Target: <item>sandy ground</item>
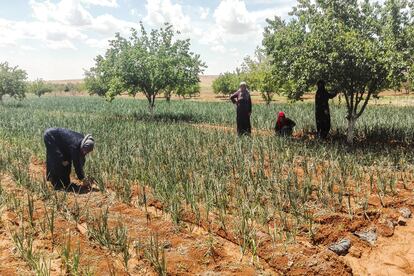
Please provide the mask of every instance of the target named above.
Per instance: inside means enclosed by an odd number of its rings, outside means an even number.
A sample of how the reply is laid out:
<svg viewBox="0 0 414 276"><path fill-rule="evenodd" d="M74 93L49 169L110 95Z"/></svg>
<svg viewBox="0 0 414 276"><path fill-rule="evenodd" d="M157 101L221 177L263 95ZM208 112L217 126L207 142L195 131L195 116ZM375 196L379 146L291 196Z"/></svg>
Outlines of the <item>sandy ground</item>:
<svg viewBox="0 0 414 276"><path fill-rule="evenodd" d="M345 258L349 263L352 268L355 275L369 275L386 276L390 275L395 276L410 275L414 275L414 221L410 220L406 227L399 227L395 232L393 236L389 238L380 237L376 246L372 248L372 250L363 253L360 259L353 257L349 255Z"/></svg>

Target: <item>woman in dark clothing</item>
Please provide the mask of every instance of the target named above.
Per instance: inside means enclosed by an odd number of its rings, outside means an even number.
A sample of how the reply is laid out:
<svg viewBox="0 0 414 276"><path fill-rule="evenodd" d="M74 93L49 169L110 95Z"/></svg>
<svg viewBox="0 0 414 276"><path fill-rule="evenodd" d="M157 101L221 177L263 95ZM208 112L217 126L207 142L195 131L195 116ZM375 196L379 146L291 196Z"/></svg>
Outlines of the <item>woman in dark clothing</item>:
<svg viewBox="0 0 414 276"><path fill-rule="evenodd" d="M72 161L79 180L83 180L85 177L83 169L85 161L85 156L94 149L94 138L90 135L85 136L79 133L63 128L50 128L45 131L44 140L47 152L46 171L47 180L52 182L55 188L65 187L70 185L70 176Z"/></svg>
<svg viewBox="0 0 414 276"><path fill-rule="evenodd" d="M296 123L292 120L290 118L286 117L284 112L279 112L277 122L276 120L275 129L275 133L282 136L291 136L293 132L293 128L295 127Z"/></svg>
<svg viewBox="0 0 414 276"><path fill-rule="evenodd" d="M252 110L252 104L250 94L248 90L245 81L240 84L240 89L231 96L230 99L233 103L237 105L237 129L238 135L251 135L251 128L250 117Z"/></svg>
<svg viewBox="0 0 414 276"><path fill-rule="evenodd" d="M329 133L331 127L331 123L329 105L329 99L333 99L337 94L331 94L326 91L325 86L325 82L321 79L317 84L318 89L317 90L315 98L315 114L316 122L318 137L324 139L325 139Z"/></svg>

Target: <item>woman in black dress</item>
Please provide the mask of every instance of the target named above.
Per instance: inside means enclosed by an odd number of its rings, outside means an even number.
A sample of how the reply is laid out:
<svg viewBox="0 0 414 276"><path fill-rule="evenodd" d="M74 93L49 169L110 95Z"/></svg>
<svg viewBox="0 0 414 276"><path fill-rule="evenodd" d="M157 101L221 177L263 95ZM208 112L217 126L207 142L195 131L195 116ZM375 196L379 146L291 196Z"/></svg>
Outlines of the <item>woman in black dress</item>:
<svg viewBox="0 0 414 276"><path fill-rule="evenodd" d="M230 99L237 107L237 131L239 136L244 135L251 135L251 127L250 118L252 110L252 104L249 90L247 89L247 85L245 82L241 82L240 85L239 90L232 95L231 95Z"/></svg>

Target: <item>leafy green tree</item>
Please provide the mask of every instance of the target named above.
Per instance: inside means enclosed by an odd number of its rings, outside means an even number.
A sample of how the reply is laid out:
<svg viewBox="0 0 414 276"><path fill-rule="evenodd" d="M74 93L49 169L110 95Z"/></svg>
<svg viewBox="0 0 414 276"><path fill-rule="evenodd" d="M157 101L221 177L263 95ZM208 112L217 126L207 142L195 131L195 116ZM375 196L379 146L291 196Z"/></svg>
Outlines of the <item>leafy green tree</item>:
<svg viewBox="0 0 414 276"><path fill-rule="evenodd" d="M179 96L185 98L190 97L190 98L195 96L198 95L199 95L201 89L200 84L201 83L196 83L194 84L184 85L182 86L177 88L176 93Z"/></svg>
<svg viewBox="0 0 414 276"><path fill-rule="evenodd" d="M53 91L52 87L46 83L41 79L37 79L37 80L32 82L29 87L29 92L40 97L45 94Z"/></svg>
<svg viewBox="0 0 414 276"><path fill-rule="evenodd" d="M4 95L8 95L17 99L22 99L25 97L25 93L27 89L27 82L26 84L27 77L27 73L23 70L18 68L18 66L12 67L6 62L0 64L0 103Z"/></svg>
<svg viewBox="0 0 414 276"><path fill-rule="evenodd" d="M391 87L398 87L408 71L408 63L402 60L412 52L412 44L402 42L400 38L405 34L413 19L406 16L408 8L404 0L387 0L383 6L366 0L362 1L354 0L320 0L316 1L306 0L299 0L297 5L291 13L292 17L287 23L279 18L268 20L268 25L265 30L263 43L267 54L271 57L273 73L282 82L276 85L282 87L290 98L297 99L313 88L319 79L325 80L330 91L343 93L347 105L348 135L347 140L352 144L356 121L363 113L371 97L377 94L384 89Z"/></svg>
<svg viewBox="0 0 414 276"><path fill-rule="evenodd" d="M386 49L384 54L388 67L388 73L389 89L401 90L402 86L406 86L406 83L410 83L410 79L412 74L412 65L414 61L413 57L414 53L412 47L414 44L410 35L414 35L411 33L412 29L412 21L410 25L410 13L406 8L408 5L408 1L404 0L391 0L385 2L381 12L381 18L380 22L382 27L381 29Z"/></svg>
<svg viewBox="0 0 414 276"><path fill-rule="evenodd" d="M414 47L412 47L414 44L414 11L414 1L410 1L408 4L410 8L409 19L408 18L409 24L406 33L405 39L408 44L411 45L410 50L406 56L406 62L410 65L409 68L408 72L406 72L406 81L405 86L407 94L408 93L412 91L414 91Z"/></svg>
<svg viewBox="0 0 414 276"><path fill-rule="evenodd" d="M239 85L242 80L242 76L237 72L229 73L231 72L227 72L223 74L222 74L216 79L213 82L213 90L215 94L218 94L229 95L237 91L239 87Z"/></svg>
<svg viewBox="0 0 414 276"><path fill-rule="evenodd" d="M66 92L70 92L75 90L76 89L76 85L72 83L68 82L69 83L65 83L63 87L63 91Z"/></svg>
<svg viewBox="0 0 414 276"><path fill-rule="evenodd" d="M102 56L95 57L95 67L91 68L90 70L85 72L85 87L87 91L91 94L97 95L103 97L107 97L108 100L112 100L118 93L118 91L113 92L110 88L111 88L110 83L112 78L114 74L110 69L115 67L114 62L109 55L109 49L105 60Z"/></svg>
<svg viewBox="0 0 414 276"><path fill-rule="evenodd" d="M190 39L182 40L175 37L178 33L174 31L172 25L167 23L164 28L154 29L148 34L141 22L141 29L139 32L133 28L131 38L126 39L117 34L115 39L111 41L110 47L106 52L105 56L99 56L95 59L96 65L85 73L86 77L85 82L87 89L92 93L107 97L110 101L117 95L125 91L134 96L141 91L146 96L151 110L154 108L156 96L161 93L167 93L169 98L173 92L177 92L180 88L197 84L200 81L198 75L203 72L206 65L200 60L200 56L190 51Z"/></svg>
<svg viewBox="0 0 414 276"><path fill-rule="evenodd" d="M260 93L266 104L270 104L273 99L273 97L276 93L275 79L275 75L273 75L270 60L270 58L266 56L262 49L256 49L254 58L249 56L244 59L244 63L242 65L242 71L245 75L245 79L249 85L252 90L260 92Z"/></svg>

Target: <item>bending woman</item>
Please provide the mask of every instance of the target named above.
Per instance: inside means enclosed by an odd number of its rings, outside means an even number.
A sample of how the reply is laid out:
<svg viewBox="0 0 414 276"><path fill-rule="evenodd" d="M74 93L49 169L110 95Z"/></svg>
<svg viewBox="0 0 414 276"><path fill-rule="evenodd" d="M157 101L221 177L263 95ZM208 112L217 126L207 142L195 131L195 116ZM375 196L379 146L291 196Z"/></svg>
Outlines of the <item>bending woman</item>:
<svg viewBox="0 0 414 276"><path fill-rule="evenodd" d="M66 187L70 185L70 177L72 162L79 180L83 180L85 176L83 168L85 163L85 156L94 149L94 138L90 135L83 136L85 135L63 128L50 128L45 131L44 136L44 141L47 153L47 159L46 164L47 172L46 176L48 181L51 181L55 188Z"/></svg>

